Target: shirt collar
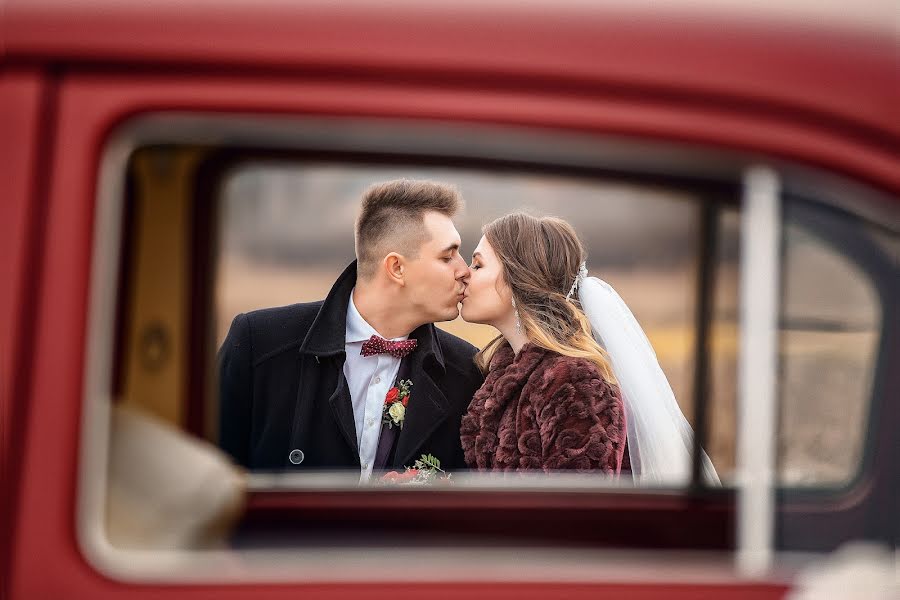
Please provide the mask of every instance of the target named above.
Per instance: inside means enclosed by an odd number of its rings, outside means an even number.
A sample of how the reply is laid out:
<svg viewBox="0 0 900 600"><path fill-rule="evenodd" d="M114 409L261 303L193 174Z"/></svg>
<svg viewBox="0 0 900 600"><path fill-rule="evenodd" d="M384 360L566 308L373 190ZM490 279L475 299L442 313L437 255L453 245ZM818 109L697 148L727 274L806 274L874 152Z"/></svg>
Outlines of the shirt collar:
<svg viewBox="0 0 900 600"><path fill-rule="evenodd" d="M362 316L357 309L353 300L353 290L351 290L347 312L346 324L345 343L349 343L362 342L370 339L373 334L383 338ZM409 335L400 337L392 338L391 341L400 341L408 339Z"/></svg>

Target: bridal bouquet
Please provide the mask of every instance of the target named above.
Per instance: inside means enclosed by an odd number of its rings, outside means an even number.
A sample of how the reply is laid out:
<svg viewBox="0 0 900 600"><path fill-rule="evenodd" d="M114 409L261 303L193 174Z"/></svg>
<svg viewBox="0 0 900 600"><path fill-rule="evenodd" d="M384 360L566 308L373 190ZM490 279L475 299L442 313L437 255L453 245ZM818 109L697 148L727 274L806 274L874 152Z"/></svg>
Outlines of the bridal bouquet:
<svg viewBox="0 0 900 600"><path fill-rule="evenodd" d="M406 467L405 472L401 473L394 471L386 473L381 479L382 482L398 484L405 484L420 485L429 484L437 482L449 482L451 478L451 474L445 472L441 467L440 460L430 454L423 454L420 458L415 461L413 467Z"/></svg>

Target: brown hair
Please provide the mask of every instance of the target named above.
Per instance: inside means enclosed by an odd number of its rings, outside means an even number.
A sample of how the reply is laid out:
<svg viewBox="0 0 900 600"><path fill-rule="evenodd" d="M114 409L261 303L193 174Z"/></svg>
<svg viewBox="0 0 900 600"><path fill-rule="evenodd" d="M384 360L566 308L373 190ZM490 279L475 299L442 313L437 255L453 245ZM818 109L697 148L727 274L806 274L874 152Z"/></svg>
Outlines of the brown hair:
<svg viewBox="0 0 900 600"><path fill-rule="evenodd" d="M520 212L501 217L483 227L483 232L502 265L502 279L510 287L524 332L532 344L563 355L587 359L595 364L606 381L616 383L607 354L592 336L590 324L580 305L576 294L566 298L585 258L585 251L573 228L564 220L554 217L536 217ZM505 341L503 336L498 336L484 347L476 356L476 363L483 372L487 372L492 357Z"/></svg>
<svg viewBox="0 0 900 600"><path fill-rule="evenodd" d="M380 260L390 252L397 252L411 258L416 258L420 247L426 240L423 225L424 214L428 211L435 211L452 218L461 207L462 199L455 187L437 182L399 179L370 186L363 195L362 205L355 229L355 246L358 263L358 277L365 279L373 276Z"/></svg>

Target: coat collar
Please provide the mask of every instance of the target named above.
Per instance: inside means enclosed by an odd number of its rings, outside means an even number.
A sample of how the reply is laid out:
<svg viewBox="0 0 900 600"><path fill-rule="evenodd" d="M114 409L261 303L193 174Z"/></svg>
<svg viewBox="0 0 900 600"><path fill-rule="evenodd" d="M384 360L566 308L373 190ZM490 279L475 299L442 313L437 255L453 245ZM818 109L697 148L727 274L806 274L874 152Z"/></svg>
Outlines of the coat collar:
<svg viewBox="0 0 900 600"><path fill-rule="evenodd" d="M335 282L325 299L314 321L300 347L300 353L318 356L329 356L344 352L346 341L346 322L350 296L356 284L357 274L357 261L354 260L342 273ZM427 323L415 329L408 337L418 340L418 348L414 354L421 353L423 366L431 362L445 373L445 367L443 354L433 323Z"/></svg>
<svg viewBox="0 0 900 600"><path fill-rule="evenodd" d="M518 354L515 354L508 342L504 342L497 350L491 360L489 368L489 372L495 373L500 377L501 370L515 364L516 371L522 374L531 372L549 351L530 342L525 343L520 350Z"/></svg>

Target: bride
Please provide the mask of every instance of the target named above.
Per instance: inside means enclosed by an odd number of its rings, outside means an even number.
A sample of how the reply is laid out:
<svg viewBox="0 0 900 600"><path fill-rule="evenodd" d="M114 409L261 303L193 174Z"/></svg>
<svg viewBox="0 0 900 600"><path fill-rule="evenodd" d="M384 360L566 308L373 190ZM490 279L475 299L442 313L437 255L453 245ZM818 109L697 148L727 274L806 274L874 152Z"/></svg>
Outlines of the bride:
<svg viewBox="0 0 900 600"><path fill-rule="evenodd" d="M512 213L487 224L474 254L460 315L468 322L490 324L501 333L478 353L475 360L486 376L461 423L461 442L469 468L484 470L597 470L610 474L630 471L636 483L647 485L681 485L690 479L693 434L656 359L653 349L628 307L606 282L587 276L584 249L571 225L559 218ZM706 453L702 454L705 481L718 484L718 477Z"/></svg>

